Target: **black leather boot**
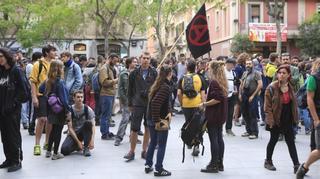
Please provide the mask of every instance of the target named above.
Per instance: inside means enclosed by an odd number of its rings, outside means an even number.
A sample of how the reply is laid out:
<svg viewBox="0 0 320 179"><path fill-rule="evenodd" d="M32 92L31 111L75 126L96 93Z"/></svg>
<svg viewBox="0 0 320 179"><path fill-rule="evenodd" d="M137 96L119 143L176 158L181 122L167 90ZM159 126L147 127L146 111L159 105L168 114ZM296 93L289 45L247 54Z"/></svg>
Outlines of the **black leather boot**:
<svg viewBox="0 0 320 179"><path fill-rule="evenodd" d="M205 168L201 169L201 172L208 173L218 173L219 171L219 169L217 163L214 163L210 162Z"/></svg>

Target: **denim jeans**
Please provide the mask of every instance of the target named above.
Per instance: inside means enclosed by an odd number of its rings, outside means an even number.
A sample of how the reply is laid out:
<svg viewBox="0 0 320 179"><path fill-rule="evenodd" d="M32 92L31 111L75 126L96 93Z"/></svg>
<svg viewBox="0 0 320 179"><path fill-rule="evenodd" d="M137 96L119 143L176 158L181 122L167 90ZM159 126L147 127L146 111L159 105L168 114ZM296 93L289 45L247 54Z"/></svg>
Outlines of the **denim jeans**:
<svg viewBox="0 0 320 179"><path fill-rule="evenodd" d="M260 112L260 114L262 121L265 121L265 118L264 105L265 91L262 91L259 97Z"/></svg>
<svg viewBox="0 0 320 179"><path fill-rule="evenodd" d="M28 120L32 120L33 109L32 103L30 103L29 101L25 103L22 103L21 114L21 122L24 124L29 124L30 121ZM30 111L31 109L32 111Z"/></svg>
<svg viewBox="0 0 320 179"><path fill-rule="evenodd" d="M242 94L242 103L241 101L242 111L243 117L246 123L246 132L250 134L248 135L254 135L258 136L258 132L257 116L256 112L258 107L258 100L256 95L250 103L249 100L249 96L245 94Z"/></svg>
<svg viewBox="0 0 320 179"><path fill-rule="evenodd" d="M109 133L109 122L112 114L112 110L114 98L114 96L100 96L100 106L101 110L100 127L100 131L102 135L102 136L110 134Z"/></svg>
<svg viewBox="0 0 320 179"><path fill-rule="evenodd" d="M168 135L168 131L156 131L153 125L149 127L150 135L150 141L147 153L147 156L145 165L152 167L153 163L153 158L156 147L158 144L157 159L155 169L158 171L162 169L163 167L163 162L165 154L167 141Z"/></svg>
<svg viewBox="0 0 320 179"><path fill-rule="evenodd" d="M84 147L88 147L91 141L92 137L93 130L92 129L92 122L90 121L86 121L81 128L76 131L75 132L77 136L78 139L83 142ZM68 135L64 141L61 147L61 153L64 155L68 155L75 151L76 151L79 149L78 145L71 135Z"/></svg>
<svg viewBox="0 0 320 179"><path fill-rule="evenodd" d="M226 123L226 130L232 129L233 115L234 111L234 107L236 99L236 96L234 95L230 96L232 97L228 97L228 111Z"/></svg>
<svg viewBox="0 0 320 179"><path fill-rule="evenodd" d="M311 129L311 120L308 109L306 109L298 108L300 117L300 120L301 118L304 122L305 129L306 131Z"/></svg>
<svg viewBox="0 0 320 179"><path fill-rule="evenodd" d="M223 161L224 151L224 144L222 128L224 128L221 126L210 126L212 127L208 127L208 133L210 141L211 151L211 163L216 163L219 161Z"/></svg>
<svg viewBox="0 0 320 179"><path fill-rule="evenodd" d="M122 119L119 125L118 131L116 135L116 140L121 141L122 141L126 131L128 123L130 122L129 117L130 119L130 114L129 109L127 105L123 105L122 108Z"/></svg>

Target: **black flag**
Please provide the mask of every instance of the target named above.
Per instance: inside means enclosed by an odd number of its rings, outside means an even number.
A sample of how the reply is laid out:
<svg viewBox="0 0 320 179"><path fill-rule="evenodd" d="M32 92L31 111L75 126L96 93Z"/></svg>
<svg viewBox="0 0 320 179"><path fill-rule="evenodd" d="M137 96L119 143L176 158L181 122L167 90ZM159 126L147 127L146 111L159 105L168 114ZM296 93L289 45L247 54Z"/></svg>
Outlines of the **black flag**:
<svg viewBox="0 0 320 179"><path fill-rule="evenodd" d="M186 38L188 43L188 47L191 52L192 55L195 59L211 51L211 46L210 42L208 26L206 12L205 4L203 4L203 5L187 27L186 32Z"/></svg>

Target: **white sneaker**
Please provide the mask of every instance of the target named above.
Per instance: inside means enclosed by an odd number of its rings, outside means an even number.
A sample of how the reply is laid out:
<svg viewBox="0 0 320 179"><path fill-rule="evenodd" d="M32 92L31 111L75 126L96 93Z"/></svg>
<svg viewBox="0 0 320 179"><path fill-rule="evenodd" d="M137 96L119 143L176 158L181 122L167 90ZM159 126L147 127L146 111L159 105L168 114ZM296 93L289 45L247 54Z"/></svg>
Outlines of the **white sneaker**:
<svg viewBox="0 0 320 179"><path fill-rule="evenodd" d="M250 134L249 139L257 139L259 137L255 135L251 135Z"/></svg>
<svg viewBox="0 0 320 179"><path fill-rule="evenodd" d="M52 160L56 160L64 158L64 155L60 153L56 154L53 154L52 156Z"/></svg>
<svg viewBox="0 0 320 179"><path fill-rule="evenodd" d="M240 136L245 137L249 137L251 135L247 132L244 133Z"/></svg>

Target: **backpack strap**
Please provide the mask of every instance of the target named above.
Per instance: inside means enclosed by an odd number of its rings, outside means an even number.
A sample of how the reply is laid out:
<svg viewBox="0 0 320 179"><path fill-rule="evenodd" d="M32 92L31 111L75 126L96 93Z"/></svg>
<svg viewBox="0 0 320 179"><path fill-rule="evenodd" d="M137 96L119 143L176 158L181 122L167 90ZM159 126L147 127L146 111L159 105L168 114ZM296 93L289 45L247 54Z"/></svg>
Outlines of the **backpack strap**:
<svg viewBox="0 0 320 179"><path fill-rule="evenodd" d="M182 163L184 163L185 157L185 143L183 143L183 154Z"/></svg>
<svg viewBox="0 0 320 179"><path fill-rule="evenodd" d="M40 82L40 75L44 66L41 59L40 61L39 59L39 70L37 78L37 81Z"/></svg>
<svg viewBox="0 0 320 179"><path fill-rule="evenodd" d="M273 93L274 91L272 87L272 86L271 84L269 90L271 98L273 97Z"/></svg>
<svg viewBox="0 0 320 179"><path fill-rule="evenodd" d="M84 106L84 113L86 120L89 120L89 110L87 105L85 103ZM75 119L75 114L73 108L74 107L71 107L71 111L69 112L71 112L71 116L72 120ZM81 119L81 116L80 117Z"/></svg>
<svg viewBox="0 0 320 179"><path fill-rule="evenodd" d="M74 111L72 105L70 109L71 111L70 110L71 114L71 119L72 121L75 117Z"/></svg>
<svg viewBox="0 0 320 179"><path fill-rule="evenodd" d="M84 112L86 120L90 120L89 117L89 110L87 105L85 103L84 105Z"/></svg>

